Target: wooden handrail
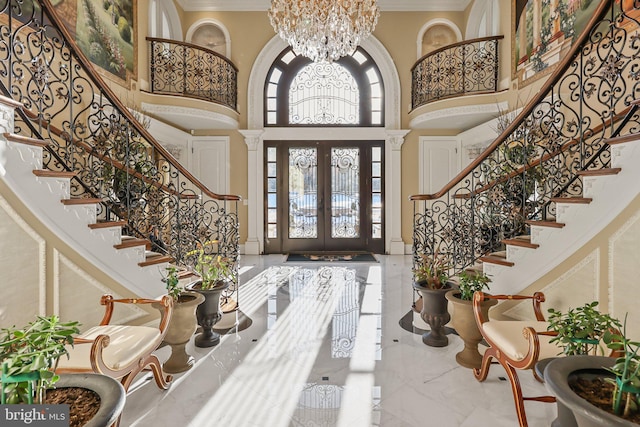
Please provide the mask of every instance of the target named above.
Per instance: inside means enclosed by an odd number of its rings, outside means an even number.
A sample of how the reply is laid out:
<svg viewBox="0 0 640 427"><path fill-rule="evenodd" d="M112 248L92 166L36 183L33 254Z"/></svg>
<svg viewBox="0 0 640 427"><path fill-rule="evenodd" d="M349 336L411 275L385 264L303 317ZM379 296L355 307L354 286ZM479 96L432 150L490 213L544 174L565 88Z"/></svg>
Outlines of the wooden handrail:
<svg viewBox="0 0 640 427"><path fill-rule="evenodd" d="M172 44L181 46L186 47L197 50L201 50L216 56L220 58L229 64L234 70L237 74L238 70L236 65L223 55L213 50L194 44L177 40L166 39L162 38L150 37L146 37L147 41Z"/></svg>
<svg viewBox="0 0 640 427"><path fill-rule="evenodd" d="M155 139L134 117L133 115L103 80L81 50L77 46L74 40L70 35L68 30L55 11L49 0L40 0L41 5L47 16L62 34L68 47L75 56L77 60L87 73L88 77L106 96L111 103L132 125L154 148L157 151L163 155L169 163L179 171L200 190L209 197L216 200L233 201L240 201L242 197L235 195L220 195L211 191L185 168L159 143Z"/></svg>
<svg viewBox="0 0 640 427"><path fill-rule="evenodd" d="M579 144L579 140L575 138L570 140L554 151L547 153L541 157L534 160L498 178L471 192L458 195L455 197L465 198L482 193L498 184L502 183L535 167L546 161L551 159L567 150L573 146ZM632 106L626 108L611 118L593 128L593 133L596 134L612 124L625 117L628 112L634 107ZM423 196L411 196L411 201L426 200L431 200L421 197L426 197L427 195Z"/></svg>
<svg viewBox="0 0 640 427"><path fill-rule="evenodd" d="M503 34L498 36L489 36L475 39L465 40L451 44L445 46L437 49L426 54L417 60L411 68L411 72L413 72L415 68L429 56L433 56L439 53L459 46L472 44L476 43L480 43L485 41L500 40L504 39Z"/></svg>
<svg viewBox="0 0 640 427"><path fill-rule="evenodd" d="M521 125L525 118L529 116L537 105L545 98L552 87L568 68L574 60L574 56L579 52L592 29L602 18L609 9L609 0L602 0L595 11L585 28L556 69L547 80L539 91L537 95L532 98L512 122L503 131L485 151L457 175L439 191L433 194L413 195L408 198L413 201L420 200L432 200L440 198L457 185L471 172L486 159Z"/></svg>

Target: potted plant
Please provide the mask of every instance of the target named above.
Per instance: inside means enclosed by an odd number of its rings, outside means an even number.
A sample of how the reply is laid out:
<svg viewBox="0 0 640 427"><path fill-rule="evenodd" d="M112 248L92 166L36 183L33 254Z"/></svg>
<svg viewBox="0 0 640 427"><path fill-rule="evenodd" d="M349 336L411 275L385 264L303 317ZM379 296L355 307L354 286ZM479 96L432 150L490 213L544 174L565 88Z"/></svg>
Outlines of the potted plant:
<svg viewBox="0 0 640 427"><path fill-rule="evenodd" d="M480 332L475 319L473 307L473 295L477 291L489 290L489 284L490 280L488 276L481 272L469 273L465 271L459 274L458 290L449 290L445 295L448 301L452 303L453 307L452 324L458 334L464 342L464 349L460 352L456 354L456 361L462 366L473 369L481 367L482 357L478 350L478 345L482 339L482 335ZM481 304L482 312L484 318L488 318L488 311L491 306L496 305L498 301L493 299L485 299Z"/></svg>
<svg viewBox="0 0 640 427"><path fill-rule="evenodd" d="M604 356L604 349L601 343L605 333L612 330L618 330L621 326L620 322L606 313L602 313L597 309L598 301L584 304L582 307L572 308L565 313L555 310L552 308L548 310L548 330L557 334L549 342L555 342L560 346L564 355L579 355L594 354L598 351Z"/></svg>
<svg viewBox="0 0 640 427"><path fill-rule="evenodd" d="M68 354L67 345L73 345L73 335L79 333L78 322L61 322L56 315L47 317L38 316L36 320L21 328L14 327L3 329L0 338L0 361L2 365L2 376L1 403L10 405L27 403L44 404L69 404L70 418L83 420L82 425L93 427L110 425L115 422L124 407L125 393L121 384L112 378L96 374L75 374L57 375L55 371L59 358ZM89 397L94 396L95 405L76 405L78 394ZM71 426L78 425L71 422Z"/></svg>
<svg viewBox="0 0 640 427"><path fill-rule="evenodd" d="M547 387L574 417L576 426L582 427L609 426L634 426L640 424L640 414L637 409L640 402L640 342L630 340L625 334L609 330L604 332L602 339L611 350L621 353L620 357L609 357L589 355L568 356L552 360L545 369L544 374Z"/></svg>
<svg viewBox="0 0 640 427"><path fill-rule="evenodd" d="M556 335L549 341L560 346L559 355L573 356L580 355L595 355L599 353L604 356L604 349L602 345L602 340L606 332L612 330L620 330L620 322L606 313L602 313L597 309L598 301L594 301L577 308L572 308L563 313L552 308L548 309L548 330ZM577 425L572 411L564 405L562 401L557 401L557 417L553 425L560 426L572 427ZM551 360L542 360L535 369L544 375L544 370Z"/></svg>
<svg viewBox="0 0 640 427"><path fill-rule="evenodd" d="M432 256L424 254L421 255L413 270L414 278L414 288L420 295L422 299L422 307L420 311L420 316L430 327L430 331L423 334L422 340L427 345L435 347L443 347L448 345L448 338L445 333L445 325L449 322L450 318L448 311L448 302L444 295L453 287L453 283L449 281L449 273L450 266L445 255L439 253L439 247Z"/></svg>
<svg viewBox="0 0 640 427"><path fill-rule="evenodd" d="M220 294L229 287L229 282L232 278L232 270L233 262L219 255L207 252L207 248L213 247L217 242L210 241L187 253L187 256L195 257L195 270L201 278L187 285L186 289L201 293L206 300L197 307L196 314L198 323L202 328L202 333L195 338L195 345L199 347L211 347L217 345L220 341L220 335L213 331L213 326L219 321L222 316L220 309Z"/></svg>
<svg viewBox="0 0 640 427"><path fill-rule="evenodd" d="M185 290L180 284L180 280L177 267L171 266L167 268L167 275L163 280L166 285L167 293L174 301L173 311L164 340L171 348L171 355L162 366L165 372L173 374L183 372L188 370L194 365L194 358L186 352L186 346L190 339L197 329L196 309L205 299L204 295L198 292Z"/></svg>

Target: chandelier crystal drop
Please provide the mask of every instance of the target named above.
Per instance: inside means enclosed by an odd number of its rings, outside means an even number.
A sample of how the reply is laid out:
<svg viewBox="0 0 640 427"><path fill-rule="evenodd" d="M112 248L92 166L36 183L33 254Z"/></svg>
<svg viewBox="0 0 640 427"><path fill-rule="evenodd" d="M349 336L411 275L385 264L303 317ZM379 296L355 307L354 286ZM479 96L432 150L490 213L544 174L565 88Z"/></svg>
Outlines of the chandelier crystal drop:
<svg viewBox="0 0 640 427"><path fill-rule="evenodd" d="M379 11L376 0L271 0L271 6L268 13L271 24L280 37L288 43L297 55L302 55L309 58L315 62L329 62L353 54L360 43L374 31L379 15Z"/></svg>

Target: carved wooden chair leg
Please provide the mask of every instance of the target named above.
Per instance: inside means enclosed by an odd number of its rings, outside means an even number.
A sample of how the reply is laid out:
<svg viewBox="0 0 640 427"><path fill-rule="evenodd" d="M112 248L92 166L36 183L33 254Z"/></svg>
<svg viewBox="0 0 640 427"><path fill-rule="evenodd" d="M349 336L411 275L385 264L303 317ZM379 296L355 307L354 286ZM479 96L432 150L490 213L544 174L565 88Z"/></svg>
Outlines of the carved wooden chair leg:
<svg viewBox="0 0 640 427"><path fill-rule="evenodd" d="M476 368L473 369L474 376L479 382L483 382L487 376L492 363L491 362L495 355L495 349L489 348L485 351L480 369Z"/></svg>
<svg viewBox="0 0 640 427"><path fill-rule="evenodd" d="M164 376L161 363L158 358L154 355L150 355L146 362L146 366L150 367L153 373L156 384L160 389L167 390L170 386L173 376L168 374Z"/></svg>

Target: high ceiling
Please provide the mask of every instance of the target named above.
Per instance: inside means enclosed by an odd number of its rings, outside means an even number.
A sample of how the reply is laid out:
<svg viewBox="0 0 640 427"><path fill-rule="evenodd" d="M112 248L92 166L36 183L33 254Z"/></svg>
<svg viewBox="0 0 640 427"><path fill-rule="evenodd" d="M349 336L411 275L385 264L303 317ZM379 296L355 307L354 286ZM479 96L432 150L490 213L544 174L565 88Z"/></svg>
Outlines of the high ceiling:
<svg viewBox="0 0 640 427"><path fill-rule="evenodd" d="M185 11L265 11L269 8L270 0L176 0ZM461 11L465 9L471 0L377 0L381 11Z"/></svg>

